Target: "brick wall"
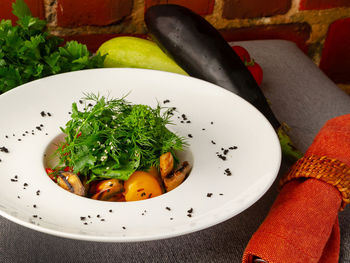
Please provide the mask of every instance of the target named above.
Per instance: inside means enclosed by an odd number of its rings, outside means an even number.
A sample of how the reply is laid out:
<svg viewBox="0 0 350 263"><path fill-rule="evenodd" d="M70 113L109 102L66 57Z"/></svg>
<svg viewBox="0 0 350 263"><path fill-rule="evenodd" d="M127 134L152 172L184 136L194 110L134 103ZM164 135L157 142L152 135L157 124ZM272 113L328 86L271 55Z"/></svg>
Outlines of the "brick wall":
<svg viewBox="0 0 350 263"><path fill-rule="evenodd" d="M350 93L350 0L208 0L73 0L25 0L30 7L34 15L46 19L48 23L48 28L52 34L61 36L68 40L75 39L87 45L91 51L95 51L101 43L113 37L121 35L133 35L145 38L147 33L143 20L143 16L146 9L153 5L161 3L171 3L185 6L202 15L219 30L228 41L260 39L286 39L294 42L334 81L343 89ZM15 0L0 0L0 18L15 19L11 12L11 3Z"/></svg>

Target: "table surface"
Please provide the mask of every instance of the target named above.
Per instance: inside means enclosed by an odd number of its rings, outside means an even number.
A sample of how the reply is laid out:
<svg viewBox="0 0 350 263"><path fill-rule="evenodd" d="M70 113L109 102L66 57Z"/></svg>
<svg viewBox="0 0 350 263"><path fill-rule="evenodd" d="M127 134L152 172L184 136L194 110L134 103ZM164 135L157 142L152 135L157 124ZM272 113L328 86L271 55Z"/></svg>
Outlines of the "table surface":
<svg viewBox="0 0 350 263"><path fill-rule="evenodd" d="M288 169L291 164L283 160L279 175L274 184L264 196L252 206L238 215L222 223L198 232L164 240L132 243L105 243L82 241L61 238L34 231L16 224L0 216L0 263L16 262L116 262L120 261L127 262L240 262L245 247L249 240L266 216L277 194L277 181ZM291 127L290 136L298 148L305 151L312 141L315 135L327 120L333 117L350 113L350 97L341 90L322 73L305 54L300 51L294 43L282 40L262 40L231 43L245 47L256 61L262 66L264 73L264 79L261 87L265 95L271 103L271 108L281 122L285 122ZM350 210L349 208L339 214L341 237L340 262L350 262Z"/></svg>

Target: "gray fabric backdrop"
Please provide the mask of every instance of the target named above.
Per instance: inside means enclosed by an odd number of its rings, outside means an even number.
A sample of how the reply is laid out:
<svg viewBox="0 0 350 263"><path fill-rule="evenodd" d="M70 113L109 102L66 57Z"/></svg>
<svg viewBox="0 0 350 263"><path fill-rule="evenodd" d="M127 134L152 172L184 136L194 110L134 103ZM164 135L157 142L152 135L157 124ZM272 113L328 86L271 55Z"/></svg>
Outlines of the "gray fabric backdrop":
<svg viewBox="0 0 350 263"><path fill-rule="evenodd" d="M247 210L231 219L205 230L179 237L164 240L134 243L103 243L80 241L60 238L37 232L18 225L0 216L0 262L6 263L19 262L152 262L240 262L242 254L247 243L267 214L270 207L277 194L276 182L260 200ZM350 97L338 88L291 42L279 40L236 42L246 47L252 56L262 67L264 71L264 77L262 88L265 95L271 102L271 106L279 120L287 123L291 128L290 134L299 149L305 151L326 120L336 116L350 113ZM350 262L350 209L340 212L341 243L340 262ZM289 164L284 161L280 169L279 178L287 171Z"/></svg>

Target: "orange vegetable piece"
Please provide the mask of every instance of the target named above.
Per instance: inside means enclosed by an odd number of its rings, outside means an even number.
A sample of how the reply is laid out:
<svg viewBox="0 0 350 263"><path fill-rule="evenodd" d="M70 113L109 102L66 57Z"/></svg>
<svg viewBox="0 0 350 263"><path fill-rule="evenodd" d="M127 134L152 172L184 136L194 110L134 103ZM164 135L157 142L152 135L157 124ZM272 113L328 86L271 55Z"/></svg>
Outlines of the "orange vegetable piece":
<svg viewBox="0 0 350 263"><path fill-rule="evenodd" d="M157 179L151 174L147 172L141 171L137 171L132 174L128 180L124 182L124 188L125 190L124 195L126 201L135 201L147 199L155 197L161 195L163 192L161 187Z"/></svg>

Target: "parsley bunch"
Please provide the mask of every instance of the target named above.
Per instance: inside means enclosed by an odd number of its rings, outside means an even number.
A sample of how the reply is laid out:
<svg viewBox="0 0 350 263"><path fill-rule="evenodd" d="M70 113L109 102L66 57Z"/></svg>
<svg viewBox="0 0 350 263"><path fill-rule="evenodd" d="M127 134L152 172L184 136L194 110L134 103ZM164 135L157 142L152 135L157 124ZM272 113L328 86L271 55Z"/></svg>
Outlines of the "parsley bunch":
<svg viewBox="0 0 350 263"><path fill-rule="evenodd" d="M60 129L66 134L65 141L60 144L56 152L61 160L60 165L72 167L75 173L79 173L87 177L89 182L104 178L114 178L122 180L127 180L132 173L137 170L147 170L152 166L159 166L159 159L160 155L167 152L171 152L175 158L175 150L181 150L186 143L182 137L180 137L167 129L166 125L171 124L170 117L172 116L173 108L162 109L159 105L155 108L140 104L132 105L124 99L109 99L92 94L87 94L84 99L85 103L84 111L79 111L76 103L72 103L72 111L71 120L66 123L66 127Z"/></svg>
<svg viewBox="0 0 350 263"><path fill-rule="evenodd" d="M30 10L23 0L17 0L12 6L14 15L18 17L17 25L13 26L11 20L0 20L0 94L5 92L17 86L36 79L55 74L83 69L103 67L103 62L105 57L100 55L92 56L86 46L75 41L66 42L65 46L60 46L64 40L51 35L45 31L46 21L44 21L32 16Z"/></svg>

